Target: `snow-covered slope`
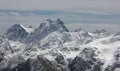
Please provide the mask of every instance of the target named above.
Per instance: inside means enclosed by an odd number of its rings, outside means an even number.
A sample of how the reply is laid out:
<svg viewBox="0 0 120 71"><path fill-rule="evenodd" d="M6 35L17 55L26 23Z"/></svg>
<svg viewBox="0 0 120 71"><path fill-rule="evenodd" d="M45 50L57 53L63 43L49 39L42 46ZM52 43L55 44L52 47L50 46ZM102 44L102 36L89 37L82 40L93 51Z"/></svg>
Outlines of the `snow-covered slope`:
<svg viewBox="0 0 120 71"><path fill-rule="evenodd" d="M91 33L81 29L78 29L74 31L70 31L65 27L63 23L60 19L54 20L47 19L44 23L41 23L39 27L37 29L27 28L20 24L16 24L9 28L5 34L6 35L1 36L0 39L0 71L44 71L42 70L47 71L120 71L120 34L110 34L108 33L104 30L98 30L95 32Z"/></svg>

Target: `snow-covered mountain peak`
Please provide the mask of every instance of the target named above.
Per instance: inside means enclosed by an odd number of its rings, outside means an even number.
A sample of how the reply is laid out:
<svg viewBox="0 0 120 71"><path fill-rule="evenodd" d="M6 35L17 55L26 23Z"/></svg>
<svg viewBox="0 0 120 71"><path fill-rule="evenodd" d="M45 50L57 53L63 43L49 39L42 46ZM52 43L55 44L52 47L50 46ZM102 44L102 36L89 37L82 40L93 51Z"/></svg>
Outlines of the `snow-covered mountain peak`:
<svg viewBox="0 0 120 71"><path fill-rule="evenodd" d="M6 37L11 40L14 40L21 39L19 40L23 39L29 35L34 31L32 28L27 28L25 27L21 24L15 24L9 28L5 34Z"/></svg>
<svg viewBox="0 0 120 71"><path fill-rule="evenodd" d="M74 32L77 32L86 31L81 28L78 28L77 30L76 28Z"/></svg>
<svg viewBox="0 0 120 71"><path fill-rule="evenodd" d="M102 34L106 33L106 30L104 29L100 30L96 30L95 32L92 33L98 34Z"/></svg>
<svg viewBox="0 0 120 71"><path fill-rule="evenodd" d="M61 20L59 19L58 18L56 22L56 20L47 19L45 22L41 23L39 27L36 29L35 30L33 33L28 39L30 39L30 41L40 40L47 36L49 34L56 31L59 32L68 32L68 30Z"/></svg>
<svg viewBox="0 0 120 71"><path fill-rule="evenodd" d="M51 24L52 24L53 21L50 19L46 19L46 21L44 22Z"/></svg>
<svg viewBox="0 0 120 71"><path fill-rule="evenodd" d="M56 23L64 25L63 24L65 23L59 18L55 19L57 20L46 19L46 21L45 22L50 24L56 24ZM54 22L55 23L53 23L53 22Z"/></svg>
<svg viewBox="0 0 120 71"><path fill-rule="evenodd" d="M31 27L26 27L21 24L20 25L24 30L30 34L34 32L34 29L30 26Z"/></svg>
<svg viewBox="0 0 120 71"><path fill-rule="evenodd" d="M55 20L48 19L44 22L40 24L39 28L42 30L51 31L67 31L68 33L68 30L64 24L63 21L58 18L59 19Z"/></svg>
<svg viewBox="0 0 120 71"><path fill-rule="evenodd" d="M64 22L59 18L55 21L60 24L64 24Z"/></svg>
<svg viewBox="0 0 120 71"><path fill-rule="evenodd" d="M34 32L34 29L31 27L26 27L21 24L15 24L11 26L7 31L7 32L12 31L14 32L15 31L21 30L22 32L22 30L30 34Z"/></svg>

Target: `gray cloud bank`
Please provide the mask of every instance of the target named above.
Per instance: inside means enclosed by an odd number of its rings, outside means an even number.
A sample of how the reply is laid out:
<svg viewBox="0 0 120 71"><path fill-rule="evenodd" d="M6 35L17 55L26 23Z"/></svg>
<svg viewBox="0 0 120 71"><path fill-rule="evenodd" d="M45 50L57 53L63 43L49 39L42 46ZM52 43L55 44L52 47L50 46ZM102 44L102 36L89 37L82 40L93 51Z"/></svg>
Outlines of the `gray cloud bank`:
<svg viewBox="0 0 120 71"><path fill-rule="evenodd" d="M0 9L4 9L15 10L57 10L77 12L84 11L82 12L87 12L102 13L120 13L120 3L119 5L120 1L118 0L0 0Z"/></svg>

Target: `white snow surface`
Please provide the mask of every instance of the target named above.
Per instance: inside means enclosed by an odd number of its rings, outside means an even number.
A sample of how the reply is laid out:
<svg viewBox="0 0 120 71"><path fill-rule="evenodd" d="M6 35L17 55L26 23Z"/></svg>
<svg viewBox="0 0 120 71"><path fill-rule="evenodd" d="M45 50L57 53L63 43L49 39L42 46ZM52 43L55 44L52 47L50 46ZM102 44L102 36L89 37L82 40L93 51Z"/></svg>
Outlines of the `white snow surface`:
<svg viewBox="0 0 120 71"><path fill-rule="evenodd" d="M32 28L24 27L21 23L20 25L25 31L29 33L29 34L34 32L34 29Z"/></svg>
<svg viewBox="0 0 120 71"><path fill-rule="evenodd" d="M115 52L119 50L117 49L120 49L120 41L117 41L110 44L103 44L102 41L108 41L115 36L111 35L110 36L99 39L98 39L94 41L89 44L86 45L92 47L98 48L97 49L96 55L97 54L99 55L95 58L98 58L104 62L103 69L103 71L104 71L104 70L108 65L112 65L115 61L115 57L113 56L115 56Z"/></svg>

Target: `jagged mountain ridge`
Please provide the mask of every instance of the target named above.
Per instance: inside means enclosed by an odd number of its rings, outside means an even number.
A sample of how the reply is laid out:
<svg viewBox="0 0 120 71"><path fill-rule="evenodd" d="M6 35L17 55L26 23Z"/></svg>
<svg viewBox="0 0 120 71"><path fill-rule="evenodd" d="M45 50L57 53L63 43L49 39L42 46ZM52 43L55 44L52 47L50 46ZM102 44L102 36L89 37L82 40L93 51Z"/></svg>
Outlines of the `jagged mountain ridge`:
<svg viewBox="0 0 120 71"><path fill-rule="evenodd" d="M60 19L54 20L47 19L44 23L41 23L39 27L37 29L27 28L22 25L17 24L10 27L3 37L0 38L0 50L1 48L0 55L0 71L26 71L52 71L115 71L119 70L120 65L119 61L120 61L119 57L120 52L119 54L120 44L119 46L120 40L120 35L118 34L109 34L104 30L98 30L92 33L81 29L76 30L71 32L65 27L63 22Z"/></svg>
<svg viewBox="0 0 120 71"><path fill-rule="evenodd" d="M68 29L64 26L64 23L60 19L57 19L56 21L52 21L53 20L47 19L45 22L40 24L40 26L37 29L35 29L35 31L33 33L30 37L28 37L28 39L27 39L28 41L36 41L42 39L47 36L50 33L55 31L64 32L65 31L68 32ZM30 40L29 40L30 39Z"/></svg>

